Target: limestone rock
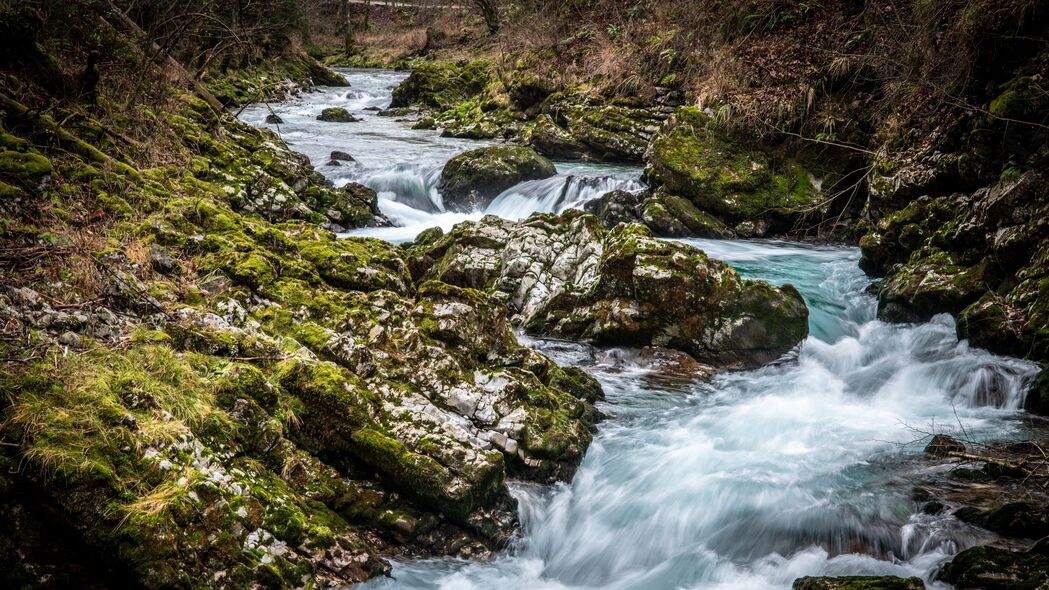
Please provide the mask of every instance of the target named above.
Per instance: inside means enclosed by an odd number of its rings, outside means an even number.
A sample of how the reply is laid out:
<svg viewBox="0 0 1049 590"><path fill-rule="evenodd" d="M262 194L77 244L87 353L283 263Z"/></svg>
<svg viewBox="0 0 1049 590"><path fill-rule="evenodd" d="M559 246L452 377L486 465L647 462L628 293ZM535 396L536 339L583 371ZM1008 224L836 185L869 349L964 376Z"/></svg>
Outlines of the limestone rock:
<svg viewBox="0 0 1049 590"><path fill-rule="evenodd" d="M790 349L807 335L807 308L797 291L788 285L776 290L765 283L742 280L732 268L687 245L657 240L644 225L621 225L606 231L596 218L576 211L559 216L537 214L518 224L489 216L478 223L464 223L432 245L415 250L413 257L434 262L414 270L423 276L466 287L486 290L506 301L513 316L512 321L530 333L579 339L606 345L659 346L681 350L706 363L722 366L754 366L769 362Z"/></svg>

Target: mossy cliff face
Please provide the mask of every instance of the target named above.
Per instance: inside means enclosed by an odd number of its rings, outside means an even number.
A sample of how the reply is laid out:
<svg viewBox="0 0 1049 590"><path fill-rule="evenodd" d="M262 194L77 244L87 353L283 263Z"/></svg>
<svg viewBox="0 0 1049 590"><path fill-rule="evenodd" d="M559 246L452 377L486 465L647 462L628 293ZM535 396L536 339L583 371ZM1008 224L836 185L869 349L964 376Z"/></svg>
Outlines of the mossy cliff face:
<svg viewBox="0 0 1049 590"><path fill-rule="evenodd" d="M769 233L784 233L791 230L796 222L808 214L819 221L827 212L821 202L821 181L812 176L800 162L789 158L777 158L759 149L751 148L716 128L707 114L694 107L682 107L653 140L646 156L646 177L651 185L669 195L686 199L699 209L723 220L743 236L759 236Z"/></svg>
<svg viewBox="0 0 1049 590"><path fill-rule="evenodd" d="M754 366L771 361L794 346L807 335L807 308L796 290L788 286L776 290L765 283L741 280L734 270L689 246L655 239L645 226L621 224L607 231L593 215L571 212L558 216L538 214L519 224L489 217L478 223L466 223L431 244L414 247L412 272L417 276L487 291L508 304L515 322L531 333L580 339L607 345L658 346L683 350L700 361L721 366Z"/></svg>
<svg viewBox="0 0 1049 590"><path fill-rule="evenodd" d="M219 116L196 98L181 96L153 114L169 124L173 164L137 168L134 158L18 103L3 105L3 220L0 237L6 251L31 252L30 266L4 267L0 319L27 339L0 344L4 360L0 414L3 459L21 465L12 484L35 492L3 499L4 508L35 515L52 506L63 534L108 557L115 578L150 588L324 587L349 584L389 571L379 554L483 556L504 544L516 529L515 506L504 481L510 476L547 482L570 477L590 441L600 386L582 371L563 368L515 342L503 305L481 291L412 278L405 250L377 240L338 240L330 230L379 223L371 191L335 189L274 136ZM39 571L28 560L20 571Z"/></svg>

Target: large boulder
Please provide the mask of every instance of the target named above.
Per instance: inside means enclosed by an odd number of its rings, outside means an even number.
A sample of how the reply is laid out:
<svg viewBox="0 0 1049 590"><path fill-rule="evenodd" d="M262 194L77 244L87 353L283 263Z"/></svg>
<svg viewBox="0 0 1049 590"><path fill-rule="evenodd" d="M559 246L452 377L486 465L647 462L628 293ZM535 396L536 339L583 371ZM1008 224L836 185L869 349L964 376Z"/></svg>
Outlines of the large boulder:
<svg viewBox="0 0 1049 590"><path fill-rule="evenodd" d="M556 175L556 169L553 163L530 148L506 146L493 146L470 150L451 159L443 169L438 186L447 210L461 212L482 210L500 193L524 181L544 179Z"/></svg>
<svg viewBox="0 0 1049 590"><path fill-rule="evenodd" d="M624 104L603 102L579 94L557 93L544 102L541 113L526 127L521 139L541 153L554 158L625 162L641 162L649 144L665 120L665 114L656 109Z"/></svg>
<svg viewBox="0 0 1049 590"><path fill-rule="evenodd" d="M481 93L488 85L492 77L492 69L490 63L483 61L465 61L452 64L443 64L428 62L419 62L413 65L412 70L408 77L395 88L392 94L391 108L399 108L418 105L441 110L451 109Z"/></svg>
<svg viewBox="0 0 1049 590"><path fill-rule="evenodd" d="M578 339L605 345L658 346L685 351L699 361L719 366L750 367L769 362L789 350L806 336L808 311L799 293L789 285L776 289L763 282L742 280L731 267L707 257L702 251L683 244L657 240L644 225L619 225L607 231L595 216L573 211L560 216L536 214L520 224L488 216L480 222L462 224L433 244L413 251L412 271L415 276L488 291L509 305L513 322L530 333Z"/></svg>
<svg viewBox="0 0 1049 590"><path fill-rule="evenodd" d="M682 107L653 140L646 155L646 177L653 187L687 199L700 209L734 224L749 222L739 232L760 235L769 230L781 232L790 230L794 222L805 213L819 213L820 182L795 160L775 158L762 151L746 147L713 127L710 118L696 107ZM743 231L752 226L760 230Z"/></svg>

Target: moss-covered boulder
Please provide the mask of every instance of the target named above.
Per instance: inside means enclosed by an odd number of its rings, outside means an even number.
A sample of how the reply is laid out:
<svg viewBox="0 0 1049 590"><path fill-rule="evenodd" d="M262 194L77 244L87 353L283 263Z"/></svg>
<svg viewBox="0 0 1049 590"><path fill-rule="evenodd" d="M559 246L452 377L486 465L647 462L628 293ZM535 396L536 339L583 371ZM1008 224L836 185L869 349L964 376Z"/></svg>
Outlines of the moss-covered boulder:
<svg viewBox="0 0 1049 590"><path fill-rule="evenodd" d="M616 190L605 194L598 198L585 203L583 209L588 213L595 215L605 227L610 228L620 223L635 223L639 221L639 210L644 195L622 190Z"/></svg>
<svg viewBox="0 0 1049 590"><path fill-rule="evenodd" d="M667 193L688 199L699 209L720 217L733 224L758 220L766 221L777 232L787 231L798 217L809 212L819 217L820 183L797 161L787 158L775 158L762 151L748 147L713 127L708 116L696 108L683 106L653 140L646 156L646 176L653 188L661 188Z"/></svg>
<svg viewBox="0 0 1049 590"><path fill-rule="evenodd" d="M344 108L340 107L329 107L322 110L322 111L317 117L317 121L328 122L357 122L360 120L357 118Z"/></svg>
<svg viewBox="0 0 1049 590"><path fill-rule="evenodd" d="M967 549L959 553L941 569L938 578L961 590L984 590L988 589L1007 590L1036 590L1043 587L1049 578L1049 542L1043 540L1024 553L991 546L978 546Z"/></svg>
<svg viewBox="0 0 1049 590"><path fill-rule="evenodd" d="M921 578L916 577L906 578L901 578L893 576L843 576L839 577L805 577L796 579L792 586L793 590L925 590L925 585Z"/></svg>
<svg viewBox="0 0 1049 590"><path fill-rule="evenodd" d="M556 93L547 98L539 112L527 125L519 138L545 155L558 159L604 161L637 163L642 161L646 148L665 118L659 111L635 105L603 100L575 91Z"/></svg>
<svg viewBox="0 0 1049 590"><path fill-rule="evenodd" d="M489 83L492 77L492 69L490 63L483 61L463 61L456 63L440 63L419 61L412 64L410 75L394 89L390 108L398 108L419 105L441 110L451 109L481 93Z"/></svg>
<svg viewBox="0 0 1049 590"><path fill-rule="evenodd" d="M531 333L580 339L606 345L659 346L683 350L700 361L721 366L754 366L771 361L797 344L807 335L807 308L797 291L788 285L776 290L765 283L741 280L733 269L684 244L656 240L644 225L620 225L606 231L595 216L572 211L561 216L535 215L520 224L489 217L478 223L464 223L431 246L417 249L413 256L431 263L415 270L426 277L491 292L509 305L515 323Z"/></svg>
<svg viewBox="0 0 1049 590"><path fill-rule="evenodd" d="M577 138L568 130L556 124L549 114L543 113L538 116L526 129L521 139L523 143L531 146L540 153L549 157L564 160L578 160L591 158L589 148Z"/></svg>
<svg viewBox="0 0 1049 590"><path fill-rule="evenodd" d="M445 208L452 211L464 212L482 210L500 193L524 181L544 179L556 175L556 169L553 163L530 148L505 146L493 146L470 150L451 159L442 170L438 188L443 198Z"/></svg>
<svg viewBox="0 0 1049 590"><path fill-rule="evenodd" d="M641 205L641 221L657 235L667 237L729 238L734 236L733 230L713 216L699 209L690 201L682 197L670 194L661 189L651 194Z"/></svg>

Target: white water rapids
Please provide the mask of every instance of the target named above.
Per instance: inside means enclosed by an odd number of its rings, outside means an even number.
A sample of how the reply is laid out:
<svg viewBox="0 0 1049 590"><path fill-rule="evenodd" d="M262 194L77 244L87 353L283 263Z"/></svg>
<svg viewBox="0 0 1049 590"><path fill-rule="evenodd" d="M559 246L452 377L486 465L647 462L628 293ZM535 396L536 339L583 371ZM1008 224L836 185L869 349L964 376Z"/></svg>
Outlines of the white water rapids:
<svg viewBox="0 0 1049 590"><path fill-rule="evenodd" d="M875 300L864 291L870 282L858 268L855 248L810 246L783 242L684 240L735 266L745 276L796 285L810 305L811 337L779 362L758 370L722 374L707 384L670 380L633 362L629 351L602 351L560 342L527 341L561 362L586 366L602 382L608 399L600 407L607 414L573 482L551 486L515 483L522 525L522 536L492 561L481 563L446 558L396 564L391 578L371 581L364 587L390 589L788 589L795 578L807 575L887 574L924 577L931 588L945 587L931 580L938 566L954 552L992 537L947 515L922 515L910 495L914 480L931 469L920 457L922 431L964 431L971 437L1021 436L1023 392L1037 370L1035 365L973 349L956 338L953 320L945 315L920 325L891 325L875 320ZM403 73L351 71L351 89L325 89L273 108L286 122L280 133L294 148L304 152L335 182L357 180L380 191L382 210L401 227L353 232L397 241L410 239L425 227L450 225L483 215L445 213L435 188L441 165L453 155L478 144L416 130L363 109L388 105L390 90ZM575 207L614 188L640 189L637 169L559 164L558 177L517 186L498 198L486 212L512 218ZM312 119L327 106L344 106L365 121L351 124L320 123ZM326 166L332 149L350 152L358 162L347 167ZM244 112L245 121L260 125L268 111L258 106Z"/></svg>

